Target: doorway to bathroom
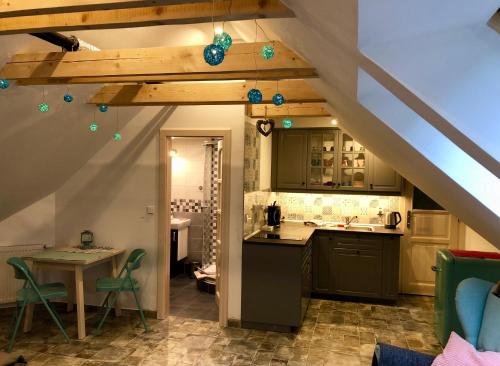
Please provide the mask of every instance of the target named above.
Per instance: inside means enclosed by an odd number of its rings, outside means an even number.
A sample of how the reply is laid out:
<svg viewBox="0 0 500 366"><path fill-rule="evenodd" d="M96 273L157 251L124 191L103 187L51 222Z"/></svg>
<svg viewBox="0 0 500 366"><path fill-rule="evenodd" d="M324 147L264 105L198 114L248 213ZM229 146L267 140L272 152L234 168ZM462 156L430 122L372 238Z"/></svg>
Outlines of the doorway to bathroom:
<svg viewBox="0 0 500 366"><path fill-rule="evenodd" d="M160 178L158 288L158 318L165 318L169 315L206 320L218 320L222 326L227 326L227 281L228 253L227 246L229 234L227 211L229 212L230 130L173 130L161 130L160 137Z"/></svg>

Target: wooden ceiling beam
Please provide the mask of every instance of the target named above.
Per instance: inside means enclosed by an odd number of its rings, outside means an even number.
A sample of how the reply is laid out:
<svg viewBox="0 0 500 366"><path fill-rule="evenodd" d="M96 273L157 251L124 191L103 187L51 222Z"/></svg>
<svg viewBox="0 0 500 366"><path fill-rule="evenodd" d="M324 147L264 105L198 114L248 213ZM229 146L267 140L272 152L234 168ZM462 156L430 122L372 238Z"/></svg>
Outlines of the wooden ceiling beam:
<svg viewBox="0 0 500 366"><path fill-rule="evenodd" d="M215 105L238 104L248 104L247 93L250 89L255 87L255 80L246 82L225 82L203 83L177 83L134 85L111 85L105 86L93 96L89 102L91 104L107 104L113 106L145 106L168 105ZM320 95L303 80L282 80L279 89L289 103L314 102L325 102L324 98ZM263 103L271 103L272 96L276 93L276 83L272 81L261 81L256 84L263 94Z"/></svg>
<svg viewBox="0 0 500 366"><path fill-rule="evenodd" d="M207 64L203 58L203 50L205 46L195 46L160 48L108 50L100 51L59 52L14 55L0 71L0 78L20 81L24 85L47 84L141 82L224 80L303 78L318 76L313 67L279 42L275 42L275 56L269 60L265 60L258 55L259 50L265 43L246 43L234 44L227 54L223 63L215 67Z"/></svg>
<svg viewBox="0 0 500 366"><path fill-rule="evenodd" d="M0 35L45 32L97 29L125 28L177 24L190 24L212 22L212 17L216 21L224 21L245 20L259 18L285 18L294 17L294 13L278 0L234 0L216 1L212 9L212 1L193 0L189 3L151 6L136 8L118 9L36 15L2 18L0 25ZM44 1L32 0L37 2L44 3ZM154 3L152 0L145 3ZM139 3L132 0L131 3Z"/></svg>
<svg viewBox="0 0 500 366"><path fill-rule="evenodd" d="M0 1L0 18L26 16L45 14L54 14L89 11L102 10L119 9L140 7L164 5L172 5L193 2L193 0L70 0L11 0L9 1Z"/></svg>
<svg viewBox="0 0 500 366"><path fill-rule="evenodd" d="M80 84L105 84L118 83L122 84L133 83L155 83L188 81L249 80L255 79L260 80L304 79L305 78L316 78L318 74L313 70L304 69L306 70L276 70L244 72L218 73L175 74L171 75L155 75L133 76L116 76L94 77L66 78L40 78L18 79L17 84L22 86L39 85L57 85Z"/></svg>
<svg viewBox="0 0 500 366"><path fill-rule="evenodd" d="M281 106L276 106L272 104L251 104L247 105L247 115L252 118L281 117L330 117L331 113L325 108L323 103L286 103Z"/></svg>

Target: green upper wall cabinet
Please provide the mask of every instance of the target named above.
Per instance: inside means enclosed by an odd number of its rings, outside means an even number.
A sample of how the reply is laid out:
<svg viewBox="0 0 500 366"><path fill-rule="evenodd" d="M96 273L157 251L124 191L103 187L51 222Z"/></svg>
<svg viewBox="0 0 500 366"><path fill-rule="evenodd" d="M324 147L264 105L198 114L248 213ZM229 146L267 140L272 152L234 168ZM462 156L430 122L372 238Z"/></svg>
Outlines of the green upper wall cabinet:
<svg viewBox="0 0 500 366"><path fill-rule="evenodd" d="M342 130L333 128L331 129L299 129L287 130L281 129L273 131L272 182L273 191L344 192L371 192L378 193L382 192L401 193L401 176L387 164L368 151L363 146Z"/></svg>

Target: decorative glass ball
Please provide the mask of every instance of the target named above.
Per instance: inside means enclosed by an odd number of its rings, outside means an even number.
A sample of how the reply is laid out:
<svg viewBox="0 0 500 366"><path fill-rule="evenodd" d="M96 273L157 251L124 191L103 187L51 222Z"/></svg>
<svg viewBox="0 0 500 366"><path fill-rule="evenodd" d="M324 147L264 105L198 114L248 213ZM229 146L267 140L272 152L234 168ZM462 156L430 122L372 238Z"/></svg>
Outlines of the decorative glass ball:
<svg viewBox="0 0 500 366"><path fill-rule="evenodd" d="M272 101L274 105L279 106L283 105L285 101L285 99L283 95L279 93L277 93L272 97Z"/></svg>
<svg viewBox="0 0 500 366"><path fill-rule="evenodd" d="M96 132L98 130L99 126L96 122L94 122L90 124L89 127L88 127L91 132Z"/></svg>
<svg viewBox="0 0 500 366"><path fill-rule="evenodd" d="M273 46L271 45L264 45L261 50L261 56L266 60L268 60L274 57L275 53L275 50Z"/></svg>
<svg viewBox="0 0 500 366"><path fill-rule="evenodd" d="M113 136L114 141L120 141L122 140L122 136L120 132L115 132Z"/></svg>
<svg viewBox="0 0 500 366"><path fill-rule="evenodd" d="M258 104L262 102L263 97L261 91L257 89L253 88L252 90L251 88L247 94L248 99L251 104Z"/></svg>
<svg viewBox="0 0 500 366"><path fill-rule="evenodd" d="M103 113L107 112L108 110L108 105L106 104L100 104L99 107L99 111Z"/></svg>
<svg viewBox="0 0 500 366"><path fill-rule="evenodd" d="M282 120L282 127L286 129L289 129L293 127L293 120L289 118L286 118Z"/></svg>
<svg viewBox="0 0 500 366"><path fill-rule="evenodd" d="M232 39L230 35L226 32L214 35L213 44L220 46L225 50L223 51L228 51L232 44Z"/></svg>
<svg viewBox="0 0 500 366"><path fill-rule="evenodd" d="M211 45L206 46L204 50L204 58L207 63L212 66L214 66L218 65L222 63L224 59L224 48L218 45L214 44L209 44Z"/></svg>
<svg viewBox="0 0 500 366"><path fill-rule="evenodd" d="M63 98L64 100L64 102L69 103L71 103L72 102L74 98L73 97L71 94L65 94Z"/></svg>
<svg viewBox="0 0 500 366"><path fill-rule="evenodd" d="M10 82L6 79L0 79L0 89L6 89L10 86Z"/></svg>
<svg viewBox="0 0 500 366"><path fill-rule="evenodd" d="M49 105L46 103L44 102L38 105L38 110L43 113L45 113L49 111Z"/></svg>

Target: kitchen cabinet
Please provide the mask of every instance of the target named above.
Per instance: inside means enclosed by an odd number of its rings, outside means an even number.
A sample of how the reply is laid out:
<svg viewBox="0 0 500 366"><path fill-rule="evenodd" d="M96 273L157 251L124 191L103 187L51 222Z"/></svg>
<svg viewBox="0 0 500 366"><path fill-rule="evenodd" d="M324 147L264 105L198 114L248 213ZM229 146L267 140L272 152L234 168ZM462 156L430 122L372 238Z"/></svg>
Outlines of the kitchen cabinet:
<svg viewBox="0 0 500 366"><path fill-rule="evenodd" d="M336 128L330 129L309 129L275 130L273 141L272 172L271 182L273 191L318 192L347 192L351 191L366 192L401 192L401 177L387 164L368 151L358 142L345 132Z"/></svg>
<svg viewBox="0 0 500 366"><path fill-rule="evenodd" d="M338 159L337 155L338 131L319 130L313 131L303 135L308 135L308 151L307 174L307 189L316 190L332 190L336 184L338 173Z"/></svg>
<svg viewBox="0 0 500 366"><path fill-rule="evenodd" d="M369 173L369 188L370 190L379 192L383 191L396 192L401 190L401 176L393 169L389 165L373 154L369 154L368 164L370 168Z"/></svg>
<svg viewBox="0 0 500 366"><path fill-rule="evenodd" d="M333 243L333 235L327 232L317 232L313 237L313 245L312 249L313 263L313 291L316 293L331 293L330 284L330 262L329 249Z"/></svg>
<svg viewBox="0 0 500 366"><path fill-rule="evenodd" d="M277 185L284 189L305 189L306 187L307 174L305 162L307 161L308 151L308 134L304 134L304 131L300 130L287 130L278 134L278 142L275 147L277 149L276 153L279 158L279 163L275 167L275 172ZM298 166L297 162L304 162Z"/></svg>
<svg viewBox="0 0 500 366"><path fill-rule="evenodd" d="M318 231L313 239L313 292L317 294L342 295L347 296L393 300L397 299L399 287L399 237L392 235L364 234L349 232L326 232Z"/></svg>
<svg viewBox="0 0 500 366"><path fill-rule="evenodd" d="M281 243L271 243L253 242L249 239L243 243L242 272L242 302L241 309L242 327L247 328L288 332L301 326L304 317L310 300L312 288L312 240L308 240L305 245Z"/></svg>

